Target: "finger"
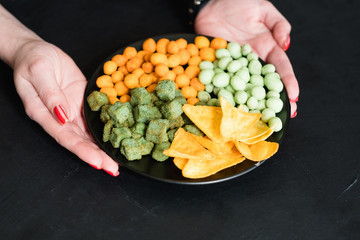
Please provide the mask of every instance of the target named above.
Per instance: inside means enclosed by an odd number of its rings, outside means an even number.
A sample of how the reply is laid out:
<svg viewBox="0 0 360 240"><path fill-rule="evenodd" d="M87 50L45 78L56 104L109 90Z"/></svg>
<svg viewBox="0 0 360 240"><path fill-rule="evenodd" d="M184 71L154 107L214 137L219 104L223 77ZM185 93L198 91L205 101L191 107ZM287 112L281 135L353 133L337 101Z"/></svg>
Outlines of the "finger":
<svg viewBox="0 0 360 240"><path fill-rule="evenodd" d="M69 119L66 109L69 109L69 104L65 95L60 87L61 81L61 73L55 74L55 70L48 61L41 60L37 60L32 63L29 67L30 74L31 78L30 81L41 100L47 108L49 112L56 116L57 119L64 125Z"/></svg>
<svg viewBox="0 0 360 240"><path fill-rule="evenodd" d="M276 68L276 70L279 74L286 88L288 95L289 99L295 102L299 95L299 87L298 82L293 71L293 69L289 59L288 58L285 52L279 47L275 45L272 49L267 56L266 61L267 62L272 63Z"/></svg>
<svg viewBox="0 0 360 240"><path fill-rule="evenodd" d="M297 104L294 102L290 101L291 115L290 113L291 118L295 118L297 115Z"/></svg>
<svg viewBox="0 0 360 240"><path fill-rule="evenodd" d="M282 14L276 9L272 3L268 1L264 1L262 5L262 7L261 11L263 14L262 19L264 23L271 32L279 47L286 51L288 49L290 42L290 36L291 26L290 24Z"/></svg>

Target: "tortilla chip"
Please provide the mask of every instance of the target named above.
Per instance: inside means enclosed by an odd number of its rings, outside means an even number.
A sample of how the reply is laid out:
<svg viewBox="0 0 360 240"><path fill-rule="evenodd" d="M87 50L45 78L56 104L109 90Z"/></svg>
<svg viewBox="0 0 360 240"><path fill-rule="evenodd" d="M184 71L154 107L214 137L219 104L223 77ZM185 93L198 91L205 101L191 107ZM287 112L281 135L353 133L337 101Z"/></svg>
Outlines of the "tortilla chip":
<svg viewBox="0 0 360 240"><path fill-rule="evenodd" d="M252 125L247 128L239 130L236 134L236 138L237 140L242 142L247 141L251 139L254 139L261 136L266 137L265 139L262 139L260 140L264 140L273 133L273 129L270 129L267 124L260 120L259 120L254 124Z"/></svg>
<svg viewBox="0 0 360 240"><path fill-rule="evenodd" d="M278 151L279 145L278 143L274 142L273 142L262 141L255 144L249 145L246 144L241 142L235 142L235 144L237 148L244 156L246 158L252 161L262 161L271 157L272 156Z"/></svg>
<svg viewBox="0 0 360 240"><path fill-rule="evenodd" d="M207 177L212 175L226 168L228 168L237 164L245 160L245 157L241 156L237 157L225 155L217 155L215 160L209 160L201 161L194 159L189 159L188 162L182 171L183 176L187 178L191 178L194 179Z"/></svg>
<svg viewBox="0 0 360 240"><path fill-rule="evenodd" d="M241 133L246 129L248 129L260 120L261 114L259 113L248 113L240 109L233 107L228 101L221 97L220 96L220 100L222 112L222 118L220 128L220 132L222 136L226 139L236 139L240 133Z"/></svg>
<svg viewBox="0 0 360 240"><path fill-rule="evenodd" d="M171 145L169 149L167 149L162 153L164 154L171 157L190 158L196 159L211 160L215 158L214 154L207 150L202 146L192 137L190 133L186 132L183 128L179 128L175 135Z"/></svg>
<svg viewBox="0 0 360 240"><path fill-rule="evenodd" d="M188 159L180 158L177 157L173 159L173 161L176 167L177 167L181 170L184 168L188 161Z"/></svg>
<svg viewBox="0 0 360 240"><path fill-rule="evenodd" d="M220 107L206 106L194 106L189 104L185 104L182 108L185 113L196 126L207 136L212 140L217 143L222 142L227 142L220 133L220 125L222 117L222 111Z"/></svg>

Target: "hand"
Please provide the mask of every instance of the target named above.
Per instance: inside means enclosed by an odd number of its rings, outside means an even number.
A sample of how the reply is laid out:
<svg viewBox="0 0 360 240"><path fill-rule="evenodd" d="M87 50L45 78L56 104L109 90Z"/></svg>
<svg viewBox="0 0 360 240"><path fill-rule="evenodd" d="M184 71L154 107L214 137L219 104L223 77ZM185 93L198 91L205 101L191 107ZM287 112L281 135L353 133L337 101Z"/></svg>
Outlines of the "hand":
<svg viewBox="0 0 360 240"><path fill-rule="evenodd" d="M16 51L14 59L14 76L16 89L24 104L25 110L29 117L39 123L44 129L49 134L61 145L75 154L81 159L97 169L101 169L114 176L118 176L118 164L102 151L94 142L87 130L82 113L83 95L87 81L72 59L57 47L42 40L29 40Z"/></svg>
<svg viewBox="0 0 360 240"><path fill-rule="evenodd" d="M295 117L297 113L297 101L299 94L299 86L291 64L285 52L289 46L290 42L290 35L291 26L288 22L269 1L261 0L211 0L200 12L195 20L195 29L198 34L221 37L229 41L235 41L241 44L248 43L252 46L253 51L258 54L260 58L267 62L274 64L285 85L290 100L291 108L291 117Z"/></svg>

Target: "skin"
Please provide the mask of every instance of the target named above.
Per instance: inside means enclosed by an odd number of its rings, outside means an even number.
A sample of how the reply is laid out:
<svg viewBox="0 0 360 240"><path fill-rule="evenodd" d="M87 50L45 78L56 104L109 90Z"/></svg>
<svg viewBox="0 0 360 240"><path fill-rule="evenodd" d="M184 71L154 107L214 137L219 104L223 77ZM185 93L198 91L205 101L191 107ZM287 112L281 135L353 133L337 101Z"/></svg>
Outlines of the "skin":
<svg viewBox="0 0 360 240"><path fill-rule="evenodd" d="M0 58L14 69L14 80L17 92L22 100L28 116L42 126L43 129L61 145L76 155L82 160L97 169L102 169L113 176L119 176L118 164L97 147L87 129L82 115L83 95L85 90L86 80L83 74L70 57L59 48L43 40L20 22L0 5ZM284 42L290 31L290 25L283 17L269 2L260 0L212 0L201 11L196 19L195 28L198 33L213 36L220 36L228 40L243 43L247 42L251 44L255 52L263 59L275 65L284 82L291 99L295 99L299 93L298 85L289 60L283 49ZM65 124L61 124L54 112L54 108L60 105L64 109L68 118ZM291 103L292 111L296 110L296 103Z"/></svg>
<svg viewBox="0 0 360 240"><path fill-rule="evenodd" d="M296 116L297 105L295 100L299 95L299 86L289 59L285 52L288 46L286 42L291 30L291 26L287 20L281 14L269 1L261 0L212 0L202 9L196 18L194 24L196 32L199 34L222 37L229 41L235 41L242 45L246 43L250 44L254 52L258 54L264 61L271 63L275 66L284 83L290 100L291 108L291 116Z"/></svg>

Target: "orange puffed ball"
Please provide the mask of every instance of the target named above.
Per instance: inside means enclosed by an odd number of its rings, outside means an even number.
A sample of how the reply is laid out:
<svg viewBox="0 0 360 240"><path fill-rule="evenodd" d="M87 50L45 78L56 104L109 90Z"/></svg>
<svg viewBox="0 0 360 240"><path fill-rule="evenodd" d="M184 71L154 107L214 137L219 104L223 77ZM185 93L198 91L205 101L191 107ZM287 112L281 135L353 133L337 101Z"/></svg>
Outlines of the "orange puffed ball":
<svg viewBox="0 0 360 240"><path fill-rule="evenodd" d="M117 66L121 67L119 66L124 66L128 60L128 58L123 55L119 54L118 54L114 56L113 56L111 60L112 61L116 63L117 65Z"/></svg>
<svg viewBox="0 0 360 240"><path fill-rule="evenodd" d="M115 62L111 61L108 61L104 63L103 70L105 74L110 75L117 70L117 64Z"/></svg>
<svg viewBox="0 0 360 240"><path fill-rule="evenodd" d="M167 52L167 44L169 43L169 39L165 38L161 38L163 39L159 39L156 44L156 51L159 53L166 54Z"/></svg>
<svg viewBox="0 0 360 240"><path fill-rule="evenodd" d="M200 49L207 47L211 46L210 45L210 42L208 38L204 36L197 36L196 38L195 36L194 42L196 46Z"/></svg>
<svg viewBox="0 0 360 240"><path fill-rule="evenodd" d="M139 79L139 83L141 87L147 87L152 84L153 80L152 76L151 76L148 74L144 74L142 75L141 75Z"/></svg>
<svg viewBox="0 0 360 240"><path fill-rule="evenodd" d="M117 97L117 93L115 89L112 87L104 87L100 89L100 92L105 93L106 93L109 98L112 97Z"/></svg>
<svg viewBox="0 0 360 240"><path fill-rule="evenodd" d="M116 91L118 96L122 96L122 95L130 93L129 92L129 90L125 85L123 81L120 81L116 83L114 87L114 88Z"/></svg>
<svg viewBox="0 0 360 240"><path fill-rule="evenodd" d="M173 68L179 65L181 61L181 58L179 54L172 54L168 56L168 66L171 68Z"/></svg>
<svg viewBox="0 0 360 240"><path fill-rule="evenodd" d="M112 82L115 83L119 81L122 81L124 77L124 74L120 71L114 71L116 72L112 73L111 78L112 78Z"/></svg>
<svg viewBox="0 0 360 240"><path fill-rule="evenodd" d="M153 53L150 58L150 62L155 66L161 63L167 65L167 56L165 54L161 53Z"/></svg>
<svg viewBox="0 0 360 240"><path fill-rule="evenodd" d="M227 46L227 41L225 39L218 37L216 37L212 39L210 45L210 47L216 50L217 49L222 48L226 48Z"/></svg>
<svg viewBox="0 0 360 240"><path fill-rule="evenodd" d="M215 53L215 49L208 47L207 47L200 49L199 56L200 54L200 56L203 61L211 61L211 62L215 61L216 58Z"/></svg>
<svg viewBox="0 0 360 240"><path fill-rule="evenodd" d="M195 99L197 95L197 91L195 90L196 89L190 86L186 86L182 88L181 91L183 95L185 98L189 98L194 97Z"/></svg>
<svg viewBox="0 0 360 240"><path fill-rule="evenodd" d="M197 66L191 65L186 68L184 73L191 79L195 77L197 77L200 72L200 68Z"/></svg>
<svg viewBox="0 0 360 240"><path fill-rule="evenodd" d="M131 89L135 88L139 86L139 79L133 74L130 74L126 75L124 79L124 83L127 88Z"/></svg>
<svg viewBox="0 0 360 240"><path fill-rule="evenodd" d="M183 66L180 65L175 67L171 70L177 75L182 74L184 73L184 69Z"/></svg>
<svg viewBox="0 0 360 240"><path fill-rule="evenodd" d="M170 41L167 45L167 53L171 54L175 54L179 52L179 48L176 42L177 41Z"/></svg>
<svg viewBox="0 0 360 240"><path fill-rule="evenodd" d="M120 100L116 97L109 97L109 100L111 104L113 104L118 101Z"/></svg>
<svg viewBox="0 0 360 240"><path fill-rule="evenodd" d="M142 69L143 69L145 73L150 73L154 71L154 65L150 62L144 62L142 65Z"/></svg>
<svg viewBox="0 0 360 240"><path fill-rule="evenodd" d="M180 58L180 64L183 65L187 64L191 56L188 50L184 49L183 49L181 50L180 50L178 54L179 54Z"/></svg>
<svg viewBox="0 0 360 240"><path fill-rule="evenodd" d="M96 81L96 84L98 88L109 87L113 87L113 82L111 77L107 75L103 75L99 77L98 77Z"/></svg>
<svg viewBox="0 0 360 240"><path fill-rule="evenodd" d="M193 105L194 105L199 102L199 99L195 97L191 97L187 99L188 104Z"/></svg>
<svg viewBox="0 0 360 240"><path fill-rule="evenodd" d="M193 43L189 43L191 44L188 44L187 48L186 48L190 54L190 56L194 56L199 54L199 50L197 46Z"/></svg>
<svg viewBox="0 0 360 240"><path fill-rule="evenodd" d="M161 77L165 76L168 72L169 70L168 66L162 63L161 63L157 65L156 64L155 70L155 74L156 72L157 76Z"/></svg>
<svg viewBox="0 0 360 240"><path fill-rule="evenodd" d="M120 100L122 103L129 102L131 98L130 95L126 94L122 96L121 95Z"/></svg>
<svg viewBox="0 0 360 240"><path fill-rule="evenodd" d="M150 52L152 53L156 51L156 46L157 48L155 40L153 38L149 38L147 39L143 42L143 43L142 47L144 51Z"/></svg>
<svg viewBox="0 0 360 240"><path fill-rule="evenodd" d="M144 70L142 68L139 68L135 69L132 73L139 78L141 76L144 74Z"/></svg>
<svg viewBox="0 0 360 240"><path fill-rule="evenodd" d="M150 85L145 89L149 92L153 92L155 89L157 85L156 83Z"/></svg>
<svg viewBox="0 0 360 240"><path fill-rule="evenodd" d="M184 38L180 38L176 40L176 42L179 48L179 50L184 49L187 47L187 40L184 39Z"/></svg>
<svg viewBox="0 0 360 240"><path fill-rule="evenodd" d="M195 90L199 92L199 91L203 91L205 90L205 86L204 84L200 82L198 78L195 78L191 79L190 83L190 87L191 85Z"/></svg>
<svg viewBox="0 0 360 240"><path fill-rule="evenodd" d="M179 88L182 88L189 85L190 83L190 77L189 79L188 75L184 74L180 74L178 75L177 75L175 79L175 83L177 84Z"/></svg>
<svg viewBox="0 0 360 240"><path fill-rule="evenodd" d="M128 72L132 72L136 69L141 67L141 65L143 62L143 60L139 57L136 56L130 59L129 60L126 64L126 69L127 67Z"/></svg>
<svg viewBox="0 0 360 240"><path fill-rule="evenodd" d="M159 81L164 80L172 80L174 81L176 77L176 74L171 70L169 70L167 74L159 79Z"/></svg>
<svg viewBox="0 0 360 240"><path fill-rule="evenodd" d="M137 51L135 47L131 47L129 46L125 48L123 52L123 55L129 59L134 57L137 56Z"/></svg>
<svg viewBox="0 0 360 240"><path fill-rule="evenodd" d="M200 56L196 55L194 56L193 56L189 59L188 64L189 65L193 65L198 66L201 62L202 60Z"/></svg>

